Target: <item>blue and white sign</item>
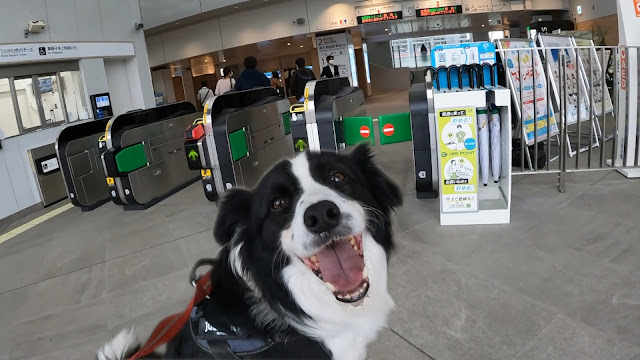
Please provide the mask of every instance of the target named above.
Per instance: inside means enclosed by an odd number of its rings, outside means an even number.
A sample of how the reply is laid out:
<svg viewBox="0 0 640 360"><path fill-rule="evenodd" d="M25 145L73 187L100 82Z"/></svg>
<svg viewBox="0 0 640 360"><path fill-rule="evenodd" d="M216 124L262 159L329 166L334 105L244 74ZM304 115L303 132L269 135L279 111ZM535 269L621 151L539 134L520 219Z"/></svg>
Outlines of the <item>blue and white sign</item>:
<svg viewBox="0 0 640 360"><path fill-rule="evenodd" d="M449 44L436 46L432 49L431 56L432 67L457 65L484 64L484 63L493 64L496 62L496 50L494 45L489 42L477 42L473 43Z"/></svg>
<svg viewBox="0 0 640 360"><path fill-rule="evenodd" d="M490 64L492 65L496 63L496 50L494 45L489 42L475 42L473 43L467 43L440 45L434 47L431 52L431 63L434 68L465 65L480 64ZM441 84L448 84L447 74L443 71L439 71L438 75ZM470 86L468 74L462 74L463 87ZM489 71L484 71L484 83L487 84L491 82L491 75ZM458 81L457 76L451 76L451 86L454 87L458 86ZM460 70L456 68L455 74Z"/></svg>

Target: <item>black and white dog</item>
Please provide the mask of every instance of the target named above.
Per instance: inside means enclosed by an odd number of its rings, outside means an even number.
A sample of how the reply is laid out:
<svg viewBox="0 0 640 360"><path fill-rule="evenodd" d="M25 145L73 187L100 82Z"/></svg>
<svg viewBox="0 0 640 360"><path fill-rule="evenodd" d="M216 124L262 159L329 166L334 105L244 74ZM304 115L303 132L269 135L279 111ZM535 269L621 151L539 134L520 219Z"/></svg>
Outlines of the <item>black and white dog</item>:
<svg viewBox="0 0 640 360"><path fill-rule="evenodd" d="M394 303L387 289L387 260L393 246L390 212L402 203L401 191L374 163L368 147L359 146L348 155L329 153L304 153L291 160L282 161L268 172L253 191L234 189L222 200L214 229L215 239L223 246L217 258L212 275L213 291L201 309L207 322L204 330L225 327L235 329L250 329L249 333L258 334L270 342L265 351L258 352L234 351L238 359L312 359L365 360L367 346L385 324ZM201 359L213 357L193 335L193 328L188 325L168 345L164 358ZM128 330L121 333L98 352L98 360L124 359L134 353L138 344L132 331Z"/></svg>

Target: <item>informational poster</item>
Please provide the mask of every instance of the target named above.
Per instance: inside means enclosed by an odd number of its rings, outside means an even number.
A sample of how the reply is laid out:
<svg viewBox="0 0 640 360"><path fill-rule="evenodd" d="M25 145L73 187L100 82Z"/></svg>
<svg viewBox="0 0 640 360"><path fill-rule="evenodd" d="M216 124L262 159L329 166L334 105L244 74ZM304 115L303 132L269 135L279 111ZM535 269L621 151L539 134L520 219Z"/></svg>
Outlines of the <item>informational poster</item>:
<svg viewBox="0 0 640 360"><path fill-rule="evenodd" d="M556 100L556 104L560 104L561 99L560 88L562 85L559 74L560 68L561 54L564 52L566 59L564 86L567 92L567 107L566 124L571 125L577 123L578 117L578 106L580 107L580 117L581 121L585 121L590 120L589 107L590 106L583 75L578 69L577 58L574 45L571 38L567 36L540 34L538 37L540 44L543 48L542 55L549 58L547 60L552 73L552 89ZM580 93L580 104L578 105L578 90Z"/></svg>
<svg viewBox="0 0 640 360"><path fill-rule="evenodd" d="M512 96L515 101L516 110L520 113L520 118L523 125L523 132L527 145L534 145L536 136L535 127L537 123L537 141L544 141L549 137L559 134L553 108L547 109L547 87L544 69L537 51L533 51L534 44L532 40L503 39L498 42L502 50L510 50L501 52L502 62L506 65ZM548 123L548 111L552 115Z"/></svg>
<svg viewBox="0 0 640 360"><path fill-rule="evenodd" d="M478 211L478 170L476 110L472 108L463 107L448 109L437 109L438 132L440 157L441 207L443 213L466 212L473 212Z"/></svg>
<svg viewBox="0 0 640 360"><path fill-rule="evenodd" d="M511 9L511 0L492 0L492 1L493 12L508 11L512 10Z"/></svg>
<svg viewBox="0 0 640 360"><path fill-rule="evenodd" d="M350 42L347 33L330 34L316 37L317 45L317 50L321 69L317 69L319 74L324 67L328 65L326 58L330 55L334 57L334 65L338 66L340 76L345 77L349 77L351 83L357 85L357 79L353 79L353 72L355 72L355 65L352 69L352 63L355 64L355 54L353 50L353 46Z"/></svg>
<svg viewBox="0 0 640 360"><path fill-rule="evenodd" d="M593 86L594 113L598 116L602 115L603 105L603 94L604 96L604 105L605 113L609 113L613 111L613 105L611 97L606 85L602 81L603 75L602 70L603 68L601 64L603 64L605 69L608 64L611 53L610 49L600 49L596 52L593 41L574 37L572 39L575 45L581 47L591 47L589 48L578 48L578 52L583 66L583 75L590 95ZM602 61L602 52L604 50L604 63ZM590 64L593 64L593 68L591 68Z"/></svg>

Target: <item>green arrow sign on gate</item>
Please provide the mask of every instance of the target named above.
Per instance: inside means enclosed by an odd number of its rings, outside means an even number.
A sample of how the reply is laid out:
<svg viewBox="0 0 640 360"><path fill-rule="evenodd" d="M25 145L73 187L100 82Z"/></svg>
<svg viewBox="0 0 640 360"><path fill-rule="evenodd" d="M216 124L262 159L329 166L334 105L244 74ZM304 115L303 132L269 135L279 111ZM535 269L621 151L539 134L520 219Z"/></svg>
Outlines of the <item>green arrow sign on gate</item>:
<svg viewBox="0 0 640 360"><path fill-rule="evenodd" d="M199 157L199 155L195 150L191 150L188 155L188 156L192 161L196 161Z"/></svg>
<svg viewBox="0 0 640 360"><path fill-rule="evenodd" d="M306 147L308 147L308 145L301 139L299 139L295 145L294 147L300 151L301 152L303 152Z"/></svg>

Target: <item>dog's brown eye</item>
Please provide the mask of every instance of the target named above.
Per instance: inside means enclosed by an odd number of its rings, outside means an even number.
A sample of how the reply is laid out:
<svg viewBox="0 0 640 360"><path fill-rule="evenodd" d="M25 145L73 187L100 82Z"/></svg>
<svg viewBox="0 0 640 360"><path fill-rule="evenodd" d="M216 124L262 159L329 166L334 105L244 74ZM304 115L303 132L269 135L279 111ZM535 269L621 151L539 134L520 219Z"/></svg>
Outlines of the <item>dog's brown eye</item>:
<svg viewBox="0 0 640 360"><path fill-rule="evenodd" d="M273 200L272 207L272 208L277 211L278 211L283 209L287 207L289 203L288 199L284 198L280 198Z"/></svg>
<svg viewBox="0 0 640 360"><path fill-rule="evenodd" d="M336 172L332 172L331 177L332 178L330 178L332 182L337 183L342 182L345 178L344 174L343 174L340 172L334 171Z"/></svg>

